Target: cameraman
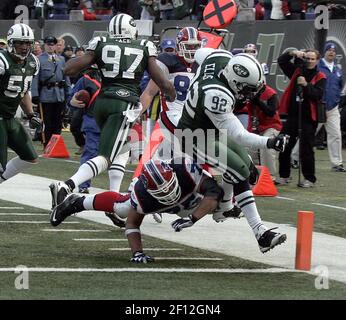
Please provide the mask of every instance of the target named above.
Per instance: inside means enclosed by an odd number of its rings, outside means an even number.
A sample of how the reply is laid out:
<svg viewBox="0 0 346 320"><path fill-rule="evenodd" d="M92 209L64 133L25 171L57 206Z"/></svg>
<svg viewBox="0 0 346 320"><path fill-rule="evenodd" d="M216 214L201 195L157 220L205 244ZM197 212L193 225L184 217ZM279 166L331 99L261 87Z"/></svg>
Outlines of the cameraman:
<svg viewBox="0 0 346 320"><path fill-rule="evenodd" d="M290 156L299 134L299 129L301 129L300 146L300 157L303 175L305 179L299 186L306 188L313 187L316 180L315 173L315 162L313 149L315 133L317 126L317 108L322 99L324 90L326 83L326 77L322 72L318 71L317 67L320 57L319 51L312 49L308 49L303 51L294 50L282 54L278 59L279 65L285 75L290 78L290 82L285 91L281 99L279 107L280 113L287 113L288 116L281 133L290 135L290 140L284 152L279 154L279 169L280 177L277 181L277 184L288 184L290 173ZM301 113L301 128L299 128L299 113Z"/></svg>

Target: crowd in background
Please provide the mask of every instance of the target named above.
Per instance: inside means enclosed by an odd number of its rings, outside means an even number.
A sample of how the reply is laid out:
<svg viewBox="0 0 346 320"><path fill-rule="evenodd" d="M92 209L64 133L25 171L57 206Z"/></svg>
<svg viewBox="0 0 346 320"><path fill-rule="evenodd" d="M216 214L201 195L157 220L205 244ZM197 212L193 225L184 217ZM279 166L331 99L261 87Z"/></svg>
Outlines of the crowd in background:
<svg viewBox="0 0 346 320"><path fill-rule="evenodd" d="M15 19L15 7L18 5L26 5L30 10L30 19L36 19L43 15L47 19L69 19L70 10L79 10L82 14L83 20L109 20L114 14L121 13L126 13L132 16L136 19L149 19L158 22L161 20L178 20L182 19L201 20L204 7L208 4L209 0L105 0L2 0L0 4L0 19ZM311 19L315 18L314 11L317 1L289 0L235 0L238 6L239 13L244 13L238 15L238 19L251 20L278 20ZM329 8L331 19L341 19L346 17L346 5L338 4L331 4L325 1Z"/></svg>

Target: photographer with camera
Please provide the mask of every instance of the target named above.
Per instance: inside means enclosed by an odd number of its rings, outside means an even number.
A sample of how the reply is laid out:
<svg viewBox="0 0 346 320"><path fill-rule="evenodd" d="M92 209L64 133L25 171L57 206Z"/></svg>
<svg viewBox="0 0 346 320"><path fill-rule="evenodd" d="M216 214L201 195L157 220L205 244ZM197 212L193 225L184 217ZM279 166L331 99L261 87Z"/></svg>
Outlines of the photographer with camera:
<svg viewBox="0 0 346 320"><path fill-rule="evenodd" d="M64 75L65 61L64 57L56 54L57 39L52 36L48 36L44 39L45 47L45 52L38 57L40 64L40 69L38 74L33 78L32 87L32 102L40 107L41 118L43 119L44 125L44 131L43 142L44 148L48 143L53 133L54 134L60 134L61 132L66 100L70 93L70 78Z"/></svg>
<svg viewBox="0 0 346 320"><path fill-rule="evenodd" d="M280 178L276 180L278 185L289 184L290 168L291 170L290 161L291 152L298 137L300 140L300 158L302 171L305 181L299 182L298 186L306 188L313 187L316 181L315 170L315 161L313 148L315 133L318 122L317 114L319 105L321 102L326 83L326 76L316 68L320 58L319 52L313 48L302 51L295 50L283 53L278 59L279 65L285 75L290 78L290 82L285 91L280 101L279 112L287 114L287 119L281 132L290 136L289 142L284 152L279 154L279 170Z"/></svg>

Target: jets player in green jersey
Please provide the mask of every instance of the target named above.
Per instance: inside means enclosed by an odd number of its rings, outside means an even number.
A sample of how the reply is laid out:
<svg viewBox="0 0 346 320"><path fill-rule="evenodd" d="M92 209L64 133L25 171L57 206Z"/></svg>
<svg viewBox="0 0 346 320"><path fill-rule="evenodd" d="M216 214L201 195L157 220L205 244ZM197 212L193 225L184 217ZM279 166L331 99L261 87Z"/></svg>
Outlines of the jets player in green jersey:
<svg viewBox="0 0 346 320"><path fill-rule="evenodd" d="M83 164L76 173L66 182L51 183L52 203L53 207L60 203L75 187L99 174L112 164L112 167L120 164L122 155L126 149L126 143L129 130L132 124L140 114L141 110L139 106L140 81L146 69L152 78L159 86L163 93L167 95L171 100L175 99L175 88L162 73L156 62L157 53L154 44L147 40L137 40L137 29L134 19L126 14L118 14L111 19L108 29L109 36L103 37L96 37L89 42L86 54L75 59L70 59L66 65L65 71L66 75L73 75L95 63L96 63L100 71L102 79L102 87L94 105L94 117L101 131L99 150L99 155ZM120 182L123 176L121 171ZM121 163L123 166L127 163Z"/></svg>
<svg viewBox="0 0 346 320"><path fill-rule="evenodd" d="M7 37L8 49L0 51L0 184L22 171L32 164L37 163L38 156L34 148L30 137L20 122L14 118L19 105L27 116L31 128L36 128L41 125L41 121L33 111L31 100L29 92L33 77L38 73L39 67L38 59L31 53L34 45L34 35L32 30L27 24L15 24L9 29ZM7 162L7 149L9 146L18 156Z"/></svg>
<svg viewBox="0 0 346 320"><path fill-rule="evenodd" d="M180 141L185 141L181 148L200 163L207 163L222 173L222 186L225 192L218 211L214 213L214 220L223 221L232 206L233 188L235 199L245 216L257 239L261 252L265 252L286 240L286 235L274 232L265 227L260 218L249 183L251 161L243 146L259 148L273 148L279 151L283 151L288 137L281 135L275 138L269 138L250 133L244 129L241 123L232 112L237 101L243 101L251 98L263 90L265 83L262 67L254 57L243 53L233 56L223 52L215 51L207 56L198 70L191 84L187 98L185 102L182 116L178 124L177 136L181 135Z"/></svg>

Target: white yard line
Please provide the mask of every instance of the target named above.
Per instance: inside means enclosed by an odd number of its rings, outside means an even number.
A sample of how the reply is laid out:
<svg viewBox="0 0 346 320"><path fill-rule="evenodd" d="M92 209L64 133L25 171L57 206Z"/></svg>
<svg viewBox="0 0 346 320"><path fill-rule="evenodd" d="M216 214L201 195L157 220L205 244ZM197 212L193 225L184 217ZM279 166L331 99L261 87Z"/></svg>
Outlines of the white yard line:
<svg viewBox="0 0 346 320"><path fill-rule="evenodd" d="M346 208L332 205L325 204L319 203L311 203L314 205L327 207L335 209L343 210L346 211Z"/></svg>
<svg viewBox="0 0 346 320"><path fill-rule="evenodd" d="M0 213L0 216L44 216L48 217L48 214L46 213Z"/></svg>
<svg viewBox="0 0 346 320"><path fill-rule="evenodd" d="M3 220L1 221L0 222L0 223L4 223L4 224L8 223L13 224L50 224L50 222L48 221L13 221L7 220L9 221ZM81 222L66 222L65 225L66 223L69 224L78 224Z"/></svg>
<svg viewBox="0 0 346 320"><path fill-rule="evenodd" d="M17 210L24 209L24 207L23 207L0 207L0 209L12 210L16 210L19 209Z"/></svg>
<svg viewBox="0 0 346 320"><path fill-rule="evenodd" d="M106 273L129 272L149 272L160 273L158 272L167 273L229 273L285 273L300 272L300 271L278 268L254 269L229 269L207 268L202 269L190 268L152 268L148 267L138 268L47 268L41 267L15 268L11 267L9 268L0 268L0 272L16 272L20 271L35 272L76 272L74 273L90 272L94 273L97 272Z"/></svg>
<svg viewBox="0 0 346 320"><path fill-rule="evenodd" d="M42 229L42 231L49 232L111 232L108 230L103 230L81 229Z"/></svg>
<svg viewBox="0 0 346 320"><path fill-rule="evenodd" d="M288 240L283 244L265 254L260 252L255 238L245 219L233 220L228 220L222 223L216 223L208 216L197 223L192 227L177 233L172 230L170 224L176 217L172 215L164 215L162 224L155 223L150 217L145 219L141 228L142 234L197 248L262 263L281 268L287 268L294 271L296 243L296 228L280 224L265 222L268 227L279 227L278 231L287 234ZM0 187L0 199L24 205L33 206L50 211L51 203L50 191L48 187L52 180L45 178L24 174L20 174L6 182L6 188ZM346 239L317 232L313 234L312 271L318 266L327 266L330 279L346 282ZM101 212L87 211L76 214L79 217L114 227L111 221ZM42 229L51 232L83 232L79 230L55 229ZM84 232L109 232L109 230L84 230ZM104 190L92 188L90 190L93 194Z"/></svg>
<svg viewBox="0 0 346 320"><path fill-rule="evenodd" d="M77 241L94 242L125 242L123 241L127 242L127 239L123 238L125 239L110 239L94 238L77 238L72 240Z"/></svg>
<svg viewBox="0 0 346 320"><path fill-rule="evenodd" d="M220 258L216 258L198 257L159 257L155 256L155 260L185 260L190 261L188 260L195 261L221 261L225 259Z"/></svg>
<svg viewBox="0 0 346 320"><path fill-rule="evenodd" d="M179 248L145 248L146 251L180 251L183 249ZM126 248L110 248L107 250L116 251L128 251L131 249L128 247Z"/></svg>

